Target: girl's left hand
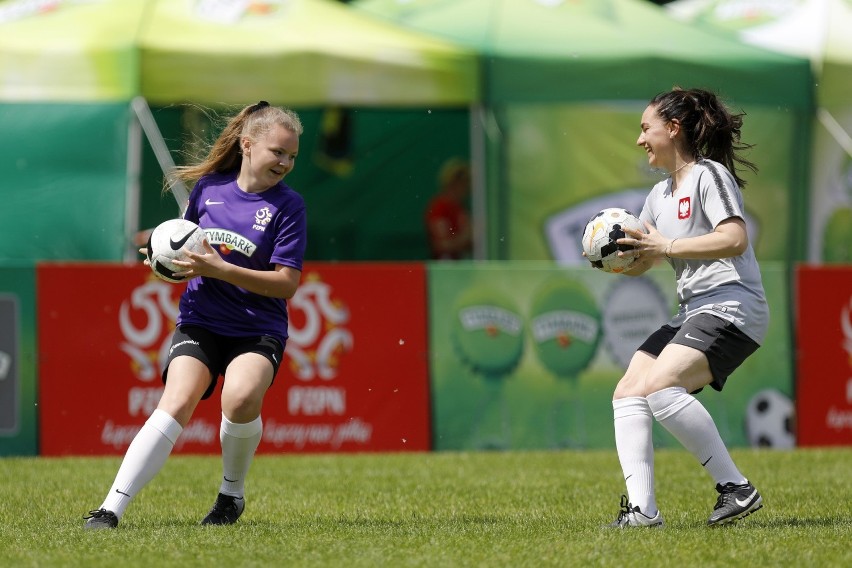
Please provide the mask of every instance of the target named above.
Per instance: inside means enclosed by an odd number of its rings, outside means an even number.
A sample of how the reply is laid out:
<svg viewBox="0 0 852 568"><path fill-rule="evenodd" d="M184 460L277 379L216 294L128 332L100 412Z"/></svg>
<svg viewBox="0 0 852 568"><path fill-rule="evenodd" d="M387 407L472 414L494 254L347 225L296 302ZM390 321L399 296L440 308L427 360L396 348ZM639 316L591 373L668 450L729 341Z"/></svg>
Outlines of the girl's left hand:
<svg viewBox="0 0 852 568"><path fill-rule="evenodd" d="M199 276L216 277L223 269L227 264L205 238L203 242L204 251L201 253L197 253L190 251L185 251L184 260L173 260L174 264L184 268L179 272L174 273L177 276L183 276L190 278Z"/></svg>
<svg viewBox="0 0 852 568"><path fill-rule="evenodd" d="M618 244L632 245L635 250L624 253L619 252L619 255L623 255L632 254L636 260L651 261L665 256L665 251L668 244L669 240L660 233L654 226L647 222L644 222L648 232L643 232L631 229L624 229L626 237L617 240Z"/></svg>

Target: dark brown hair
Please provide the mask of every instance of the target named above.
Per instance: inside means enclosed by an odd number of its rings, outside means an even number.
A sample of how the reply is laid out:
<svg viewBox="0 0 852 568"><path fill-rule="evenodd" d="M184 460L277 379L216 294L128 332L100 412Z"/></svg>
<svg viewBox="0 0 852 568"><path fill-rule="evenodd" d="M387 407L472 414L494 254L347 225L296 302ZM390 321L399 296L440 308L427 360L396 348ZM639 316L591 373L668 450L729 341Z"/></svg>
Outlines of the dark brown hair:
<svg viewBox="0 0 852 568"><path fill-rule="evenodd" d="M661 93L652 98L648 105L654 106L658 115L665 121L677 121L684 132L683 140L688 145L686 149L694 159L707 158L723 164L731 173L740 187L744 187L747 182L739 176L737 165L743 166L756 173L758 168L755 164L741 156L740 152L750 149L753 145L741 142L741 129L745 113L736 114L731 112L717 95L709 91L700 89L684 89L675 86L671 91Z"/></svg>

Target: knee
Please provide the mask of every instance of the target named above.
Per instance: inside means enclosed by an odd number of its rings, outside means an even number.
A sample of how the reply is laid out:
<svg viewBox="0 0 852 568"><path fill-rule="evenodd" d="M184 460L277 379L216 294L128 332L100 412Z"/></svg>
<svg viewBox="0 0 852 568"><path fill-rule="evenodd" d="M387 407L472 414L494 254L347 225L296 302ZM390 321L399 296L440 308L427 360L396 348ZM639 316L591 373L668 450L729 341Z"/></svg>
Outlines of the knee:
<svg viewBox="0 0 852 568"><path fill-rule="evenodd" d="M244 423L252 421L259 416L262 404L262 396L256 396L252 393L228 393L222 392L222 410L226 417L233 422L238 423Z"/></svg>
<svg viewBox="0 0 852 568"><path fill-rule="evenodd" d="M182 427L186 427L202 395L195 396L195 393L181 390L171 390L166 388L158 404L157 408L167 413L175 419Z"/></svg>
<svg viewBox="0 0 852 568"><path fill-rule="evenodd" d="M613 400L631 397L645 396L645 394L642 390L641 387L644 382L634 376L626 373L617 384L613 394Z"/></svg>

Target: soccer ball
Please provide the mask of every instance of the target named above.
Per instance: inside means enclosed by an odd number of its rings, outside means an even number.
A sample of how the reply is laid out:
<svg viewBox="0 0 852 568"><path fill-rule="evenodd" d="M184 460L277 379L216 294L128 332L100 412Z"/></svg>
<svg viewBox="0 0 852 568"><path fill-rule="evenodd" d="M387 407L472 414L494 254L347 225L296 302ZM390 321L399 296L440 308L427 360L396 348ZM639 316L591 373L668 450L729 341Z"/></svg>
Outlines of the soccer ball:
<svg viewBox="0 0 852 568"><path fill-rule="evenodd" d="M621 208L606 208L601 211L591 218L585 228L582 240L582 246L586 257L594 267L606 272L619 273L627 269L634 259L633 253L621 257L617 255L618 251L626 252L634 250L632 246L616 243L617 239L627 237L623 229L628 228L644 232L644 227L642 222L628 210Z"/></svg>
<svg viewBox="0 0 852 568"><path fill-rule="evenodd" d="M746 409L745 424L747 437L751 446L784 449L789 449L795 447L795 408L791 399L776 389L764 389L755 394L749 402Z"/></svg>
<svg viewBox="0 0 852 568"><path fill-rule="evenodd" d="M181 260L185 250L196 252L204 252L203 243L206 237L204 231L196 223L183 219L170 219L157 226L150 235L147 244L147 258L153 273L162 280L173 283L182 282L187 277L175 277L174 272L180 271L182 268L172 263L173 260Z"/></svg>

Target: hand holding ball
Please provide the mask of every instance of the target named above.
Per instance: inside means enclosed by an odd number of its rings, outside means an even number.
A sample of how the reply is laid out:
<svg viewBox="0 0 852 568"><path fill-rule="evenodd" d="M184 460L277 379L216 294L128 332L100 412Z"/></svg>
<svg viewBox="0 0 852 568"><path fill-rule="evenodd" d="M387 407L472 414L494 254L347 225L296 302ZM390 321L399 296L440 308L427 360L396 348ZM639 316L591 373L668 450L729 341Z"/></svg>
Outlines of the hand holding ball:
<svg viewBox="0 0 852 568"><path fill-rule="evenodd" d="M618 244L617 240L627 236L623 229L630 229L645 232L643 224L638 218L624 208L608 208L601 211L591 218L585 229L582 244L585 255L594 267L606 272L619 273L627 269L631 265L635 258L632 254L619 256L618 252L625 252L632 251L634 247L630 245Z"/></svg>
<svg viewBox="0 0 852 568"><path fill-rule="evenodd" d="M173 263L174 260L185 260L185 251L204 253L205 232L196 224L190 221L182 219L173 219L164 222L157 226L150 235L147 244L147 260L153 272L158 278L171 283L177 283L186 280L186 276L175 276L175 272L181 272L183 268Z"/></svg>

